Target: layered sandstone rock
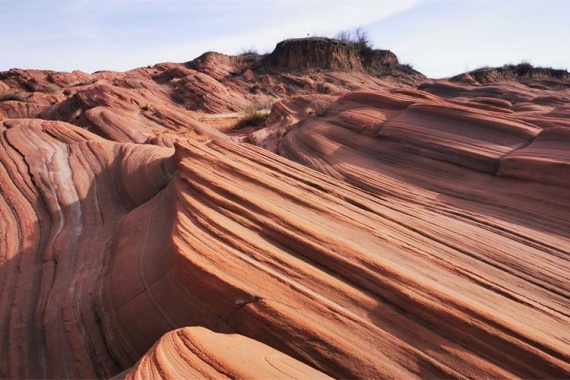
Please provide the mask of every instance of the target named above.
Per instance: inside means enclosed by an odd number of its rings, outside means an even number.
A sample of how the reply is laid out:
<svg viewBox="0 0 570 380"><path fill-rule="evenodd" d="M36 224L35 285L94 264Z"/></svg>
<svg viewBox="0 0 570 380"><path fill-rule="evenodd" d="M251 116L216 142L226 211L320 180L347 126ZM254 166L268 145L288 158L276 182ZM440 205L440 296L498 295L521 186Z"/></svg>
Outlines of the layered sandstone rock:
<svg viewBox="0 0 570 380"><path fill-rule="evenodd" d="M526 180L553 184L568 187L570 186L570 128L554 127L543 131L527 146L511 153L502 159L499 169L499 175L518 178Z"/></svg>
<svg viewBox="0 0 570 380"><path fill-rule="evenodd" d="M465 75L460 81L427 81L418 88L392 77L381 81L362 72L274 73L235 71L239 60L210 53L192 63L158 65L122 73L62 73L16 70L0 75L1 91L21 91L27 100L0 101L0 378L196 378L201 377L386 378L561 378L570 377L570 270L569 136L570 94L565 82L518 83L501 81L486 84ZM277 99L263 127L230 137L214 128L204 114L225 118L235 101ZM183 103L202 93L209 108L188 110L172 95L182 88ZM33 83L57 85L56 92L29 91ZM326 81L343 91L319 91ZM259 94L250 92L252 83L259 83Z"/></svg>
<svg viewBox="0 0 570 380"><path fill-rule="evenodd" d="M116 379L134 379L163 378L167 376L171 378L260 378L283 379L331 379L328 376L274 349L255 341L236 334L217 334L201 327L194 327L176 330L164 335L131 369L113 378Z"/></svg>

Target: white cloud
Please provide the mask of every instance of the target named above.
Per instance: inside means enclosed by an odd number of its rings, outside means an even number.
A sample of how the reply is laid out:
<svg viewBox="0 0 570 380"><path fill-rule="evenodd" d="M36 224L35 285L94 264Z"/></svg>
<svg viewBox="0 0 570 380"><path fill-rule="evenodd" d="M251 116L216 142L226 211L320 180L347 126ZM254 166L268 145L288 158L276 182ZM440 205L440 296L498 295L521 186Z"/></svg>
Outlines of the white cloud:
<svg viewBox="0 0 570 380"><path fill-rule="evenodd" d="M565 48L567 44L568 22L566 15L570 12L570 2L544 0L538 1L528 0L516 3L505 1L466 2L425 1L408 12L400 14L370 27L371 36L398 55L401 61L413 63L415 68L431 77L446 77L485 65L498 66L512 62L517 63L525 59L536 65L559 67L570 67L570 50Z"/></svg>
<svg viewBox="0 0 570 380"><path fill-rule="evenodd" d="M256 48L261 52L271 51L280 40L316 34L333 35L340 30L364 26L377 47L393 50L403 62L411 63L419 70L432 77L451 75L486 64L495 65L527 59L536 64L570 68L570 50L565 49L568 32L567 14L570 10L570 2L543 0L529 0L517 3L501 1L460 2L420 0L388 1L303 1L291 0L273 1L213 0L209 1L163 0L0 0L0 34L9 37L1 40L0 71L13 67L54 69L69 71L75 69L91 72L102 69L125 70L166 61L181 62L191 60L206 51L234 54L243 49Z"/></svg>
<svg viewBox="0 0 570 380"><path fill-rule="evenodd" d="M29 3L27 28L22 28L5 49L14 52L9 56L0 57L0 70L15 66L27 68L50 68L60 70L80 69L88 72L102 69L125 70L144 65L166 61L182 62L190 60L206 51L214 50L230 54L237 53L240 49L254 47L262 51L272 50L276 43L286 38L301 37L314 33L333 34L340 29L348 29L378 21L396 13L405 11L413 7L420 0L404 0L396 2L368 1L246 1L193 1L171 0L162 2L149 0L96 1L92 0L60 0L52 3L52 9L42 9L46 13L41 19L52 21L45 24L43 30L35 30L33 19L42 16L29 13L35 8Z"/></svg>
<svg viewBox="0 0 570 380"><path fill-rule="evenodd" d="M356 7L351 3L331 3L323 9L323 4L312 3L304 4L302 11L296 10L296 14L286 18L276 19L271 20L272 26L267 26L261 29L245 31L238 34L228 33L214 37L186 43L169 44L152 52L158 57L166 57L173 61L188 60L208 50L213 50L230 54L238 53L240 49L254 47L263 52L273 49L278 42L288 38L304 37L315 33L322 33L326 35L333 35L339 30L352 28L378 21L395 13L404 11L412 7L417 1L401 2L384 4L376 3L368 4L367 8L361 7ZM150 58L150 52L144 52L144 56Z"/></svg>

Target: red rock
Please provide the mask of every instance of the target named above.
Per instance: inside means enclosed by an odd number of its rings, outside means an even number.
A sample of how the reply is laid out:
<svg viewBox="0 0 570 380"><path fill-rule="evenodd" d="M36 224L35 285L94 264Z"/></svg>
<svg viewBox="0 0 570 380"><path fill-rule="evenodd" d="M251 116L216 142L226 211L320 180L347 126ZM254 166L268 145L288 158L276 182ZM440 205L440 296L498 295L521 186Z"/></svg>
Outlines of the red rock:
<svg viewBox="0 0 570 380"><path fill-rule="evenodd" d="M326 375L280 352L258 342L235 334L217 334L201 327L194 327L175 330L165 335L129 370L115 377L128 379L151 378L160 378L166 375L173 378L216 378L220 377L243 378L300 379L330 379Z"/></svg>
<svg viewBox="0 0 570 380"><path fill-rule="evenodd" d="M203 54L199 57L187 63L188 67L203 73L219 81L221 81L227 78L231 75L236 75L240 68L238 67L246 57L234 57L212 52L208 52Z"/></svg>
<svg viewBox="0 0 570 380"><path fill-rule="evenodd" d="M543 79L543 71L530 81L506 81L498 74L419 83L421 76L372 78L363 71L277 70L258 57L242 68L238 58L210 53L185 64L166 63L125 72L69 73L17 70L0 73L0 90L22 92L28 101L0 101L0 378L8 378L287 377L384 378L565 378L570 376L570 283L568 257L570 242L570 165L569 88L563 80ZM262 127L224 133L215 119L233 120L244 105L272 103L271 113ZM35 91L35 85L56 85L55 92ZM199 98L204 102L190 111L185 105Z"/></svg>
<svg viewBox="0 0 570 380"><path fill-rule="evenodd" d="M347 70L362 71L363 69L361 61L357 51L348 44L343 42L324 38L314 37L316 38L309 38L291 39L280 42L269 57L272 64L278 67L293 70L317 67L329 70Z"/></svg>
<svg viewBox="0 0 570 380"><path fill-rule="evenodd" d="M501 159L498 175L517 178L526 180L558 185L566 187L570 187L570 128L564 127L553 127L543 131L527 146L511 153Z"/></svg>

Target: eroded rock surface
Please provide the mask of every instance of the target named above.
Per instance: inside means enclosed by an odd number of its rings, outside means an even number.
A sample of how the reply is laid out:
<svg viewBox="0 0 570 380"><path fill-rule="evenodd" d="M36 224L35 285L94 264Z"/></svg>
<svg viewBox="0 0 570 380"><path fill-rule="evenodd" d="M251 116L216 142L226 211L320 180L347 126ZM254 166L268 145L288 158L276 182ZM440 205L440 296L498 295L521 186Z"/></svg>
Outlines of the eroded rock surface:
<svg viewBox="0 0 570 380"><path fill-rule="evenodd" d="M305 38L285 40L279 43L274 51L269 58L273 65L281 68L293 70L315 67L330 70L343 70L362 71L363 67L358 52L349 44L344 42L323 38L316 37L312 38Z"/></svg>
<svg viewBox="0 0 570 380"><path fill-rule="evenodd" d="M156 377L325 378L565 378L570 376L570 201L568 196L570 172L570 93L566 81L531 77L527 82L480 80L469 74L451 80L427 80L369 77L365 72L321 71L292 73L263 71L261 57L245 68L243 59L208 53L191 63L158 65L122 73L102 72L93 74L14 70L0 74L0 89L21 94L0 104L0 378L143 378ZM215 123L248 102L274 99L265 125L241 133Z"/></svg>
<svg viewBox="0 0 570 380"><path fill-rule="evenodd" d="M167 373L170 378L260 378L283 379L331 379L328 376L278 351L251 339L235 334L217 334L200 327L186 328L175 330L163 336L132 368L117 376L113 379L134 379L163 378Z"/></svg>

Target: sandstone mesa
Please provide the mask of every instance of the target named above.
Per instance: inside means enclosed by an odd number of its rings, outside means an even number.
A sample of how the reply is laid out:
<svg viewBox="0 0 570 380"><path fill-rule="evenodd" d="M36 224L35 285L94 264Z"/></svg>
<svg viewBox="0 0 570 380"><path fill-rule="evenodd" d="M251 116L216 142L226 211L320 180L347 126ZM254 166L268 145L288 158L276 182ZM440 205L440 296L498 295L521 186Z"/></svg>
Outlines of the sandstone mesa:
<svg viewBox="0 0 570 380"><path fill-rule="evenodd" d="M393 52L377 50L363 58L345 44L322 37L284 41L269 55L228 56L211 52L185 64L165 63L124 72L69 73L14 69L0 73L0 273L0 378L129 378L570 378L570 79L568 72L519 66L480 70L436 81L400 64ZM242 111L253 104L271 111L262 125L233 128Z"/></svg>

